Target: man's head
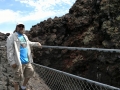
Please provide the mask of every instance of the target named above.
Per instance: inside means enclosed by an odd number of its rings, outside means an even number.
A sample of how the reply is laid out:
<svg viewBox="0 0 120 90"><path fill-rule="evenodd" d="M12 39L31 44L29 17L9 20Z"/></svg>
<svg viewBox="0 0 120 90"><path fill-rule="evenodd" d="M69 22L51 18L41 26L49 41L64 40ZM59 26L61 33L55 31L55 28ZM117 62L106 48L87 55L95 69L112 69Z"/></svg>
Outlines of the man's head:
<svg viewBox="0 0 120 90"><path fill-rule="evenodd" d="M19 22L18 22L16 26L16 32L21 33L19 34L24 34L25 30L25 25L23 23Z"/></svg>

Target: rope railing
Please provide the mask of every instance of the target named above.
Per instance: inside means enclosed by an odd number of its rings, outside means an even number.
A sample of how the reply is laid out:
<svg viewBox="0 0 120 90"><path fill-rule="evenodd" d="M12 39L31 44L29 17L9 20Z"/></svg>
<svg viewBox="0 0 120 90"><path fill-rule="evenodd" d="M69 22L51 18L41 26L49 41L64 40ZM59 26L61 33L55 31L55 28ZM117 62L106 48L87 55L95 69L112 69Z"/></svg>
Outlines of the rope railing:
<svg viewBox="0 0 120 90"><path fill-rule="evenodd" d="M46 83L51 89L52 90L120 90L120 88L118 88L105 84L100 83L92 80L88 79L78 76L68 73L58 70L51 68L41 65L34 63L32 64L35 66L36 70L39 74L40 76ZM56 86L58 87L55 87Z"/></svg>
<svg viewBox="0 0 120 90"><path fill-rule="evenodd" d="M78 76L68 73L58 70L48 67L34 63L33 64L34 68L37 73L38 73L40 77L48 86L51 90L120 90L120 88L119 88L105 84L98 82L88 79ZM118 52L119 54L120 50L118 49L111 49L95 48L90 48L74 47L58 46L50 46L42 45L43 48L48 48L61 49L76 50L81 50L85 51L90 50L96 51L111 52ZM2 48L7 47L5 46L0 46Z"/></svg>
<svg viewBox="0 0 120 90"><path fill-rule="evenodd" d="M120 49L111 49L97 48L90 48L78 47L74 47L60 46L52 46L42 45L42 48L50 48L57 49L61 49L74 50L78 50L87 51L88 50L97 51L102 52L100 51L105 52L115 52L120 53ZM1 47L7 47L5 46L0 46Z"/></svg>
<svg viewBox="0 0 120 90"><path fill-rule="evenodd" d="M60 46L52 46L42 45L43 48L50 48L57 49L61 49L74 50L80 50L87 51L88 50L97 51L101 52L99 51L108 52L115 52L120 53L120 49L111 49L97 48L90 48L78 47L74 47Z"/></svg>

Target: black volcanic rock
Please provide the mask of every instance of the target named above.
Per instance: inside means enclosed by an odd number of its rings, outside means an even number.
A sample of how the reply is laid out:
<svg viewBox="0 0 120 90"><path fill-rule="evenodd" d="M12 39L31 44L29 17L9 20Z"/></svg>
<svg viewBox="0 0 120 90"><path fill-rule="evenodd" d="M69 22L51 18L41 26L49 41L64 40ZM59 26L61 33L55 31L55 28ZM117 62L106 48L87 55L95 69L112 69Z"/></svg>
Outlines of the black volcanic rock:
<svg viewBox="0 0 120 90"><path fill-rule="evenodd" d="M80 47L86 47L93 48L91 47L102 48L108 48L119 49L120 47L120 37L119 39L120 33L120 0L76 0L75 4L70 8L69 13L68 13L61 17L56 17L53 19L49 18L46 20L41 22L36 25L32 26L32 27L28 35L30 40L34 41L38 41L43 45L61 46ZM110 53L111 52L106 53L94 51L76 51L78 50L73 51L67 50L49 49L45 49L33 48L34 58L34 62L48 66L54 68L61 70L87 78L104 83L115 86L120 87L119 85L120 81L120 64L119 66L120 60L119 53L114 53L116 52Z"/></svg>
<svg viewBox="0 0 120 90"><path fill-rule="evenodd" d="M9 35L10 35L10 33L6 33L6 34L0 32L0 40L4 41L5 40L6 40Z"/></svg>

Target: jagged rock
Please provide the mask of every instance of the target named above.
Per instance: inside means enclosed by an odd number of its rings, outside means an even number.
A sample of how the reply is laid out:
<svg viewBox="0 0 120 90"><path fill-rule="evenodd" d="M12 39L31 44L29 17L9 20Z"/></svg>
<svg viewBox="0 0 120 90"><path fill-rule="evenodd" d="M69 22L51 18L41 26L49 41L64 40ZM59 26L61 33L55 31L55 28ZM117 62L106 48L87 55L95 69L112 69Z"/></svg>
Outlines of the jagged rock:
<svg viewBox="0 0 120 90"><path fill-rule="evenodd" d="M120 30L120 24L119 26L120 18L120 5L119 7L120 1L118 0L76 0L76 1L70 9L68 13L61 17L55 17L54 19L48 18L49 19L43 21L32 27L28 35L30 40L34 41L38 41L43 45L61 46L82 47L87 47L106 48L119 49L120 47L120 38L119 40L120 33L119 28ZM34 59L36 63L38 63L44 65L61 70L74 74L78 75L94 80L112 85L119 87L119 68L117 67L113 68L111 67L119 65L116 63L120 63L119 58L119 54L114 52L112 53L106 53L94 51L85 51L87 52L79 51L75 50L75 51L66 50L46 49L33 48ZM98 72L102 77L97 78ZM72 53L76 54L74 56L70 56L74 54ZM46 63L46 59L47 61L48 59L47 64ZM108 68L109 66L109 70L107 70ZM108 73L108 72L112 74L108 74Z"/></svg>
<svg viewBox="0 0 120 90"><path fill-rule="evenodd" d="M11 33L7 33L5 34L0 32L0 40L6 40L7 36L11 35L9 34Z"/></svg>

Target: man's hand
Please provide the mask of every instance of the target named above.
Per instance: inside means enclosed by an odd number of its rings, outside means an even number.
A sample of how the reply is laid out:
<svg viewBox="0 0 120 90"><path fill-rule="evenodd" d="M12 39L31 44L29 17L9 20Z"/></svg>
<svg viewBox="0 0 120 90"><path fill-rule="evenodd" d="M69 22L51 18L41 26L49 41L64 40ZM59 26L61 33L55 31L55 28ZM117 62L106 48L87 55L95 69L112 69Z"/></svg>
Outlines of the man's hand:
<svg viewBox="0 0 120 90"><path fill-rule="evenodd" d="M41 49L42 47L42 46L38 41L38 45L40 46Z"/></svg>
<svg viewBox="0 0 120 90"><path fill-rule="evenodd" d="M13 64L12 67L12 68L16 68L17 66L17 64Z"/></svg>

